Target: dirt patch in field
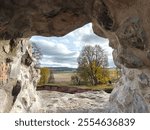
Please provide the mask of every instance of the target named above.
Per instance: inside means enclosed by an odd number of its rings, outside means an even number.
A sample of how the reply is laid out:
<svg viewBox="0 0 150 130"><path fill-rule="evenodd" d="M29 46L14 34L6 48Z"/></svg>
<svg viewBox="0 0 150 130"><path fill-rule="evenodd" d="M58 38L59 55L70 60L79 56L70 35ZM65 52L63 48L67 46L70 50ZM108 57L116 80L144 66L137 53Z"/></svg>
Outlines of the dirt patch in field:
<svg viewBox="0 0 150 130"><path fill-rule="evenodd" d="M42 85L44 86L39 86L37 87L37 91L46 90L51 91L55 91L67 93L73 94L77 93L81 93L89 91L99 91L97 90L87 89L83 89L75 87L61 86L53 85L55 86L49 85ZM112 89L104 89L105 92L110 93L111 93Z"/></svg>

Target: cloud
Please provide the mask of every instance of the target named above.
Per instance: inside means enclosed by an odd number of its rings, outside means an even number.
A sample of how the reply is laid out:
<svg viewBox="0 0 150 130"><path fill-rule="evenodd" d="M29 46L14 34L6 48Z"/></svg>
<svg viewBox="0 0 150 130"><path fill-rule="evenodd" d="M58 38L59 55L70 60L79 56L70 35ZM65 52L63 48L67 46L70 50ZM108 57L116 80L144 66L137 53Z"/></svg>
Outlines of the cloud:
<svg viewBox="0 0 150 130"><path fill-rule="evenodd" d="M55 67L67 67L76 68L77 66L76 58L72 58L71 56L69 57L55 57L46 55L45 54L40 62L42 65L42 66Z"/></svg>
<svg viewBox="0 0 150 130"><path fill-rule="evenodd" d="M112 58L112 50L109 46L109 40L104 38L102 38L93 33L92 26L92 24L90 23L86 25L73 31L62 37L46 37L38 36L34 36L29 40L36 45L39 49L40 47L40 51L42 54L43 55L41 61L40 59L40 63L44 66L59 67L77 67L77 57L78 57L83 46L88 45L92 45L92 46L97 44L101 46L106 52L108 54L108 58L110 63L110 66L114 66Z"/></svg>

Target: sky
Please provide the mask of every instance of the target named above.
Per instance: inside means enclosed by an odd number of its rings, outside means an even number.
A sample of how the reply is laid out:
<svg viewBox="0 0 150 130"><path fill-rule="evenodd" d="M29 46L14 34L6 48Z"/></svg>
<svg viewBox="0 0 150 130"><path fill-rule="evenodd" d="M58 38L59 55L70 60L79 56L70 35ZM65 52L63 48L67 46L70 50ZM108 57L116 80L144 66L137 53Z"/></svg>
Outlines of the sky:
<svg viewBox="0 0 150 130"><path fill-rule="evenodd" d="M91 46L99 45L103 48L108 55L109 67L115 67L112 56L112 51L113 51L111 47L109 47L109 40L98 36L95 34L94 33L92 27L92 23L91 23L84 25L84 26L73 31L62 37L53 37L33 36L31 37L30 41L35 43L38 48L40 48L40 51L42 55L42 57L40 61L41 66L46 67L66 67L77 68L78 64L77 63L77 59L83 46L88 45L93 45Z"/></svg>

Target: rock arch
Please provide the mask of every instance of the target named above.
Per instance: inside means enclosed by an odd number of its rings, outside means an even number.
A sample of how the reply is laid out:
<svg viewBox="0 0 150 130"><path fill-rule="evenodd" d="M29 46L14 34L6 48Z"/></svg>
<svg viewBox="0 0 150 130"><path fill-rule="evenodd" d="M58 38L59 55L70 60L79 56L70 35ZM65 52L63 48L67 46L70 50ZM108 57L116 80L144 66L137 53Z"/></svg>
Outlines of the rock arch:
<svg viewBox="0 0 150 130"><path fill-rule="evenodd" d="M109 38L110 42L110 46L114 49L113 55L115 63L118 67L122 68L122 77L111 94L110 101L110 108L109 112L149 112L150 108L150 69L149 71L150 63L150 26L149 7L150 1L144 0L70 0L31 0L33 1L25 0L0 0L0 49L1 51L0 64L6 64L8 67L7 77L9 77L5 83L1 82L0 91L5 91L1 99L4 101L0 104L1 112L11 111L34 111L34 107L38 104L38 97L35 91L34 84L36 84L38 77L31 78L29 77L37 75L38 71L34 69L34 63L32 63L28 66L21 62L23 55L28 55L31 59L32 55L30 46L24 38L27 38L33 35L54 36L61 36L89 22L93 22L93 28L95 33L100 36ZM20 105L9 106L5 109L6 106L12 102L11 91L16 82L22 78L24 78L22 85L22 91L20 92L16 101ZM10 63L6 62L8 58ZM13 40L14 44L11 44ZM32 59L33 62L36 59ZM26 86L30 86L30 89Z"/></svg>

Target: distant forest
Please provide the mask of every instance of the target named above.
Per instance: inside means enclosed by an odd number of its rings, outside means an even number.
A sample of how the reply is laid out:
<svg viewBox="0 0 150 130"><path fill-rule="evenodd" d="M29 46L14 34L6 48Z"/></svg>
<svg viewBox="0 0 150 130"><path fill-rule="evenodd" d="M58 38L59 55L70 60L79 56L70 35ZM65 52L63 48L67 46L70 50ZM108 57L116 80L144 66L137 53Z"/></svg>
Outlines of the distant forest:
<svg viewBox="0 0 150 130"><path fill-rule="evenodd" d="M62 67L47 67L55 73L60 72L72 72L76 71L76 68Z"/></svg>

